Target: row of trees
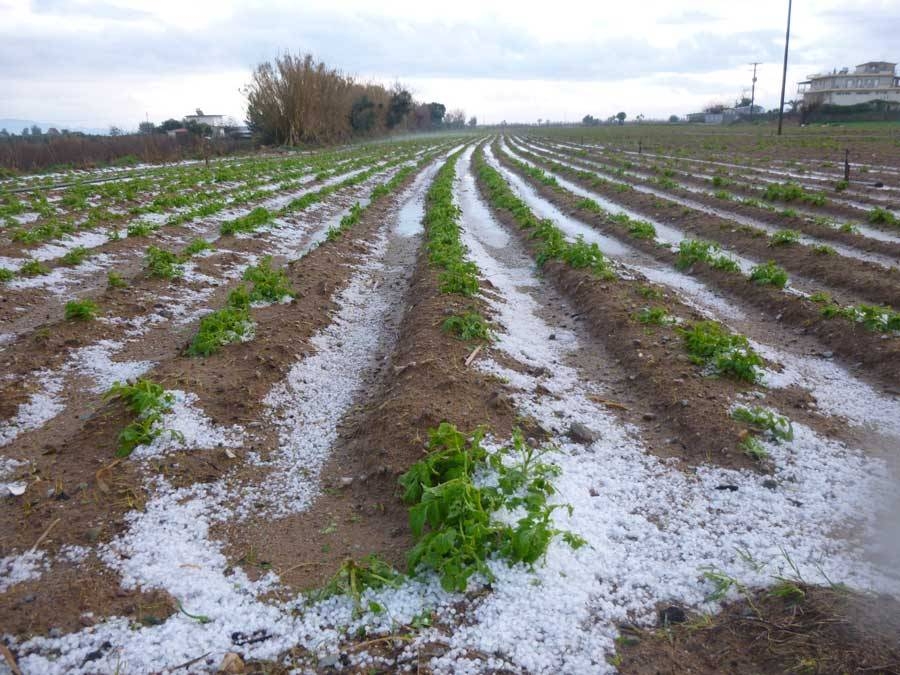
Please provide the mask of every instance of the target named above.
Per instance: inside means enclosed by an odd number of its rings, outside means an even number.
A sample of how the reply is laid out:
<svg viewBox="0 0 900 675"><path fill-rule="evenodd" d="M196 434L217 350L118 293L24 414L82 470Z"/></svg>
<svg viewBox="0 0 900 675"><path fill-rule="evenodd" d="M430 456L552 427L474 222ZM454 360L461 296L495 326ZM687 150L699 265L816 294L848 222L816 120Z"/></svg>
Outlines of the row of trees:
<svg viewBox="0 0 900 675"><path fill-rule="evenodd" d="M624 112L619 112L615 115L607 118L606 123L610 124L614 123L623 124L628 115ZM585 115L581 123L586 126L598 126L603 122L598 118L596 118L591 115ZM642 121L643 116L639 114L638 119Z"/></svg>
<svg viewBox="0 0 900 675"><path fill-rule="evenodd" d="M346 141L356 136L376 136L399 130L422 131L445 128L460 128L466 125L465 113L461 110L447 111L446 107L439 102L417 103L408 90L398 84L389 89L379 84L358 82L354 78L315 60L310 54L296 56L289 53L258 66L243 91L247 98L247 119L249 127L262 142L268 144L326 144ZM474 117L468 123L477 124Z"/></svg>

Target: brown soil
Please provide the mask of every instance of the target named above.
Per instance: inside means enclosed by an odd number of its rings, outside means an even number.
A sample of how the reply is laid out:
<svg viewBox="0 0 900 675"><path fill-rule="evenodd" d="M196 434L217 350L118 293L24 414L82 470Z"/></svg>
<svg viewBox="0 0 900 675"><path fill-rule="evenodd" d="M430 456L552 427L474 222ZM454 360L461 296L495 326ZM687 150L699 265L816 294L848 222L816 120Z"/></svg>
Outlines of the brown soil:
<svg viewBox="0 0 900 675"><path fill-rule="evenodd" d="M810 247L802 244L771 247L763 231L747 233L748 228L714 215L688 208L663 198L633 190L622 192L600 182L596 183L577 177L575 170L560 165L559 172L571 180L641 214L656 219L707 240L712 240L761 262L771 260L813 282L820 281L834 289L844 289L858 301L900 307L900 271L896 268L886 269L876 264L842 256L838 265L830 257L815 254ZM551 164L547 159L530 153L520 152L523 156L546 168Z"/></svg>
<svg viewBox="0 0 900 675"><path fill-rule="evenodd" d="M631 373L627 387L631 396L642 402L646 421L656 421L674 433L668 444L656 444L653 452L665 457L678 457L690 467L711 461L723 466L742 467L759 467L738 448L747 431L727 414L729 403L740 392L752 390L754 386L728 379L704 377L699 368L691 363L681 347L679 338L672 326L647 326L638 322L633 316L648 303L638 290L640 286L652 286L645 281L602 280L585 270L576 270L561 262L550 261L541 268L544 276L571 302L591 334L620 365L625 372ZM668 312L686 321L697 320L700 316L668 296L665 301ZM494 209L495 215L510 231L520 232L512 216L507 210ZM538 248L532 239L519 235L529 252L535 256ZM620 415L625 411L613 404L610 409ZM483 196L487 202L482 183L478 181Z"/></svg>
<svg viewBox="0 0 900 675"><path fill-rule="evenodd" d="M442 332L440 326L446 316L477 304L483 313L483 302L439 293L436 272L427 262L427 255L422 248L406 301L406 310L392 355L372 384L372 394L341 424L340 440L321 476L325 491L309 511L280 520L252 521L228 532L234 552L253 550L255 556L279 571L282 582L302 590L318 587L334 575L344 560L376 554L399 569L405 569L405 553L413 545L407 523L407 508L398 497L397 478L425 454L428 431L446 420L467 432L485 424L500 438L508 437L516 417L503 384L464 363L477 344L459 341ZM297 536L305 531L325 536Z"/></svg>
<svg viewBox="0 0 900 675"><path fill-rule="evenodd" d="M786 673L830 674L835 673L900 673L900 602L890 596L874 596L821 587L798 586L804 596L795 601L775 597L768 591L755 592L750 599L728 604L719 615L710 618L692 617L686 622L648 631L627 627L619 641L619 672L630 675L711 675L725 672L744 675L779 675Z"/></svg>
<svg viewBox="0 0 900 675"><path fill-rule="evenodd" d="M767 318L795 328L817 339L827 349L845 360L848 364L865 368L869 376L891 390L895 390L900 379L900 340L867 330L862 326L839 318L827 319L822 317L819 305L770 287L753 284L742 276L720 271L701 263L691 268L688 272L743 303L750 303L764 312ZM519 171L505 159L502 153L494 153L504 165L516 172L544 198L565 212L574 215L581 221L613 237L627 239L626 229L603 214L596 214L577 207L578 197L562 189L545 186ZM628 237L628 244L674 267L676 254L648 240Z"/></svg>

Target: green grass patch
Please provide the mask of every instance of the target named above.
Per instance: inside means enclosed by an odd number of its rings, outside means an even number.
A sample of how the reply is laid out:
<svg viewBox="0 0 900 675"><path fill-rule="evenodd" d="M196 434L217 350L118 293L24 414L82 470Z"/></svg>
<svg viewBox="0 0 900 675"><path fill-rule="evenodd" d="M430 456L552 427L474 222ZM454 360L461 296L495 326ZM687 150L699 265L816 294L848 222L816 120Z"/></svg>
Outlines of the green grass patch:
<svg viewBox="0 0 900 675"><path fill-rule="evenodd" d="M811 247L814 254L818 255L827 256L832 256L836 255L836 250L832 247L828 245L824 244L816 244Z"/></svg>
<svg viewBox="0 0 900 675"><path fill-rule="evenodd" d="M88 298L84 300L75 300L67 302L64 309L65 319L72 321L86 321L93 320L97 316L99 309L96 303Z"/></svg>
<svg viewBox="0 0 900 675"><path fill-rule="evenodd" d="M0 282L5 282L9 281L13 279L15 275L14 271L6 268L0 268Z"/></svg>

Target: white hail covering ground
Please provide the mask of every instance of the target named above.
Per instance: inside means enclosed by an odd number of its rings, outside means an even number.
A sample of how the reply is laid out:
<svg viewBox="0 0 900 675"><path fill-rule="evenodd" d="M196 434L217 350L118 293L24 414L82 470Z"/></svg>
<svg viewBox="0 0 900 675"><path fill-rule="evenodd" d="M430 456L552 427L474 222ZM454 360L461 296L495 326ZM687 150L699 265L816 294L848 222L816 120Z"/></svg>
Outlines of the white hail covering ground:
<svg viewBox="0 0 900 675"><path fill-rule="evenodd" d="M854 523L863 529L874 527L877 496L890 487L884 466L795 424L795 441L779 446L767 444L776 466L777 489L766 489L757 473L704 467L689 475L648 454L634 433L586 397L596 389L563 363L568 352L578 347L573 339L548 339L551 333L566 335L564 330L540 320L536 302L526 291L539 283L529 259L508 265L482 243L483 233L494 228L485 209L471 196L462 199L467 245L485 277L490 279L499 298L491 301L501 326L497 346L518 360L552 369L549 375L535 378L489 362L482 366L520 386L519 408L553 431L560 451L554 458L563 470L556 483L559 501L575 506L571 520L558 510L560 525L586 537L590 545L576 552L560 541L551 545L545 564L534 573L496 563L492 592L472 610L470 620L450 638L460 655L469 647L490 654L505 654L510 666L536 672L603 672L613 669L603 659L613 648L617 620L653 621L655 603L670 601L702 606L711 586L701 577L703 569L720 569L749 585L768 585L776 574L790 575L787 553L808 581L823 582L823 573L859 587L900 592L897 575L870 567L859 550L828 536L839 524ZM570 442L564 434L572 422L581 422L600 432L601 439L587 447ZM448 671L461 671L453 654L434 663ZM760 570L745 564L739 550L765 566ZM552 396L537 394L538 385L548 388ZM738 487L736 491L715 489L725 484Z"/></svg>
<svg viewBox="0 0 900 675"><path fill-rule="evenodd" d="M638 182L633 184L636 190L659 197L668 201L742 225L746 225L761 230L771 235L783 229L767 222L732 212L725 208L715 208L693 200L677 196L670 191L658 190ZM801 232L799 242L807 246L828 245L841 255L859 260L871 262L887 269L898 266L898 262L896 258L884 254L861 251L851 246L830 240L826 241ZM532 153L576 170L583 170L583 166L572 162L577 159L545 147L537 147L519 139L519 145ZM706 189L678 182L679 188L688 192L713 197L713 193ZM649 182L654 181L654 176L636 171L626 171L625 176ZM597 168L605 165L578 157L577 162ZM612 179L616 178L598 171L597 175Z"/></svg>
<svg viewBox="0 0 900 675"><path fill-rule="evenodd" d="M522 414L531 414L552 433L560 450L551 457L562 468L556 500L574 506L573 516L557 510L558 525L584 536L590 545L577 551L558 540L551 545L545 563L534 571L496 561L491 566L496 576L490 595L472 601L466 617L456 617L452 608L461 596L443 593L429 575L396 588L363 595L363 608L373 599L386 608L384 614L354 617L352 601L339 597L308 607L301 598L284 603L259 599L279 584L273 573L256 582L230 567L219 542L210 539L210 526L237 516L235 495L259 486L236 484L233 478L176 490L160 479L145 512L129 515L129 532L102 549L102 558L122 575L125 585L168 591L191 615L208 617L208 624L178 613L159 626L134 628L116 618L57 639L35 638L17 647L23 672L143 672L175 666L210 652L191 667L214 671L225 652L239 650L251 658L273 658L297 644L329 659L338 650L343 634L336 626L387 632L429 609L456 627L448 654L431 663L440 672L480 672L491 666L542 672L608 673L617 620L652 620L656 602L681 602L701 607L711 586L701 578L703 569L718 568L751 585L769 584L776 573L789 573L785 551L809 581L822 581L820 574L861 587L900 593L900 579L865 562L863 552L830 538L828 533L849 522L864 531L873 528L878 494L888 486L884 466L796 424L793 443L766 446L776 465L776 489L766 489L757 473L705 468L686 474L647 453L633 429L625 427L587 396L602 391L563 362L579 346L574 333L541 320L531 290L540 284L530 260L517 253L494 248L509 240L476 197L471 177L458 182L467 245L485 277L494 285L498 330L496 347L526 364L550 368L550 373L533 378L484 359L478 366L507 378L520 392L516 398ZM299 363L267 399L280 426L280 449L269 463L276 475L301 463L311 475L266 482L269 509L304 509L317 492L315 473L326 456L335 425L354 398L345 390L357 388L377 341L372 329L390 306L390 284L374 289L371 276L382 270L386 239L382 232L368 261L355 272L347 289L336 298L340 308L334 323L315 337L317 352ZM571 443L565 433L573 421L599 431L602 438L589 446ZM214 428L195 410L185 410L180 417L223 437L236 430ZM231 634L250 635L259 630L269 639L237 647ZM43 560L22 561L14 575L35 575ZM465 653L472 648L496 656L488 663L471 660ZM746 565L739 550L766 564L764 569ZM438 635L424 631L420 643ZM739 488L735 491L715 489L725 484ZM313 399L301 406L298 393ZM375 661L361 654L361 666ZM459 168L468 169L468 153Z"/></svg>
<svg viewBox="0 0 900 675"><path fill-rule="evenodd" d="M34 376L40 389L36 392L31 394L28 401L19 405L16 415L12 419L0 421L0 446L4 446L10 443L20 434L31 429L38 428L58 414L64 407L59 396L63 387L63 380L61 376L47 371L40 371Z"/></svg>
<svg viewBox="0 0 900 675"><path fill-rule="evenodd" d="M17 647L24 672L70 673L77 672L146 672L172 667L210 651L211 656L193 667L215 670L225 652L241 649L248 657L273 658L298 644L323 655L336 651L344 633L334 626L352 626L366 619L355 620L352 601L341 596L307 608L302 597L286 603L258 599L280 585L273 573L254 583L240 570L232 570L219 542L210 539L210 526L242 516L242 495L265 500L264 511L273 516L305 509L319 489L316 475L335 437L335 426L353 402L382 335L372 327L385 326L384 318L400 300L403 285L372 283L387 268L382 259L391 243L384 229L378 235L368 258L355 272L347 288L334 299L341 307L332 324L313 338L317 353L300 361L266 398L273 420L280 428L280 446L272 459L261 465L273 469L262 485L239 484L230 476L214 483L174 489L162 478L153 482L154 495L142 513L130 513L128 532L101 550L102 559L122 576L124 586L166 590L191 614L210 618L207 624L178 613L159 626L133 629L125 619L116 618L62 638L35 638ZM410 622L426 601L432 607L442 595L437 584L431 580L384 593L393 610L382 617L367 617L374 627L389 631L393 621ZM210 438L236 440L237 429L217 429L183 397L167 420L194 442L208 448ZM262 630L269 638L251 645L236 647L232 634L250 635ZM422 181L406 194L421 207ZM163 438L157 451L167 451L172 440ZM21 559L14 562L22 571L30 561ZM404 265L412 264L414 251L411 247ZM305 405L297 396L309 396Z"/></svg>

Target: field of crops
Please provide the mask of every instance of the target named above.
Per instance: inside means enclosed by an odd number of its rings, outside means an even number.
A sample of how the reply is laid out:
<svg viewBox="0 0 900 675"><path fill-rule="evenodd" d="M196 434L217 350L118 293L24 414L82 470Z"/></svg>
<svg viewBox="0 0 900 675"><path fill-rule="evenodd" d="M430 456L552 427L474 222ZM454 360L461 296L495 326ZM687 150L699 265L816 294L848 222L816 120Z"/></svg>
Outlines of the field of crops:
<svg viewBox="0 0 900 675"><path fill-rule="evenodd" d="M622 131L531 130L527 134L440 136L311 152L19 178L0 182L0 634L0 673L287 672L586 673L625 672L893 672L900 667L900 490L900 157L859 140L849 183L833 147L795 142L790 151L754 137L682 133L636 138Z"/></svg>

